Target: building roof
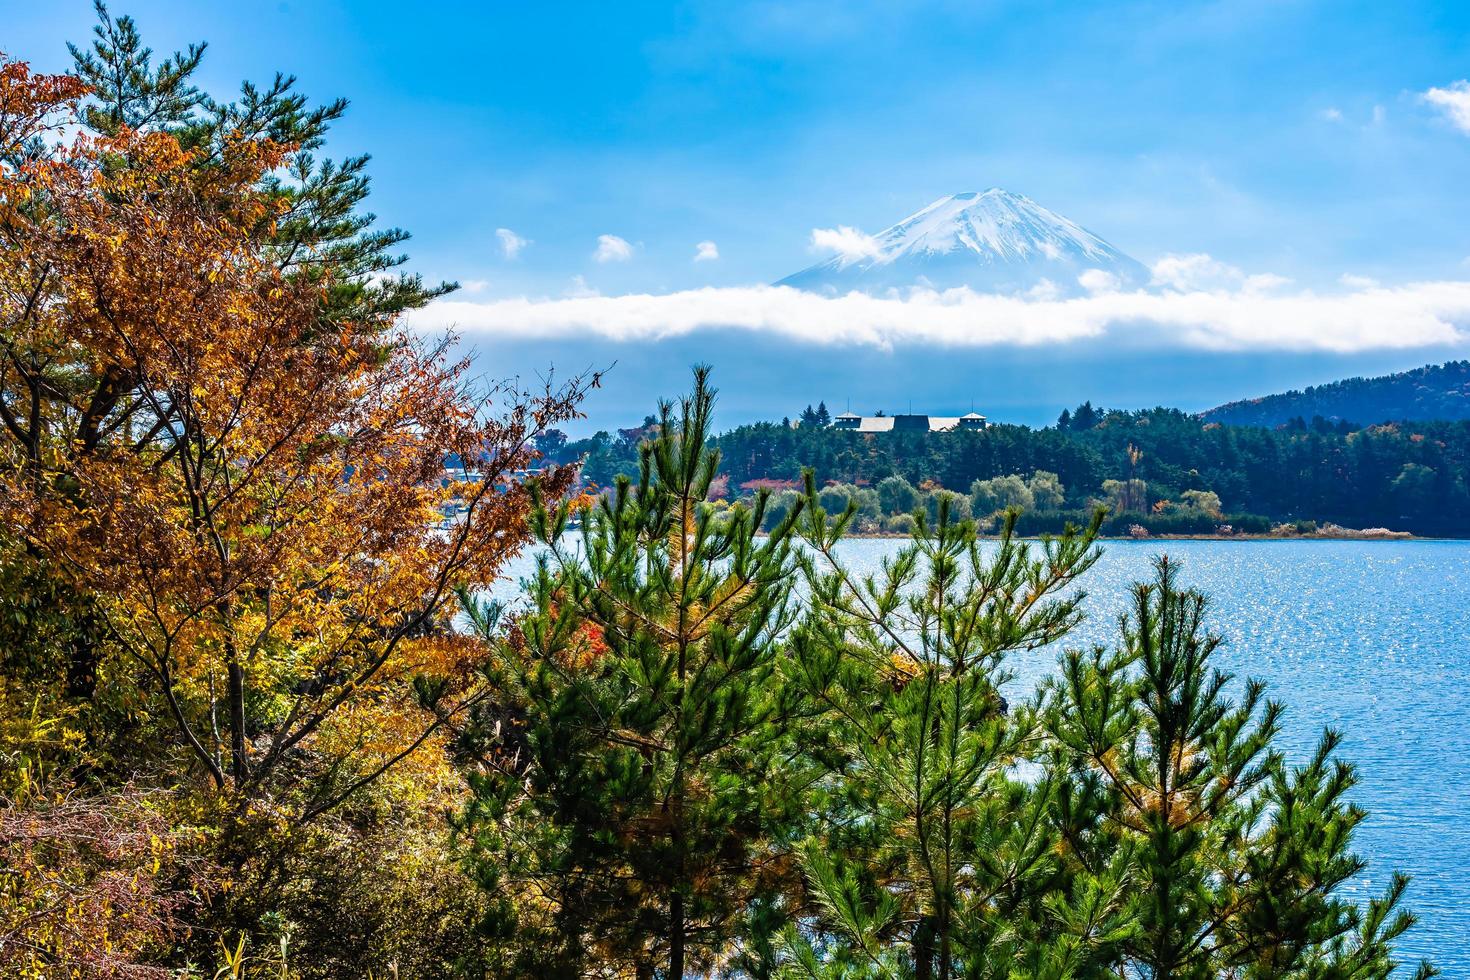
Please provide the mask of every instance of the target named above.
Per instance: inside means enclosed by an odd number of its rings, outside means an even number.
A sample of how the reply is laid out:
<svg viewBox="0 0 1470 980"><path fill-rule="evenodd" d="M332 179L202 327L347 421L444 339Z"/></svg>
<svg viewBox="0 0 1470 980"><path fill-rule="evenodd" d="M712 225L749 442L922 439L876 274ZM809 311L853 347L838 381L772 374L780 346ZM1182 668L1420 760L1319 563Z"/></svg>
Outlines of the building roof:
<svg viewBox="0 0 1470 980"><path fill-rule="evenodd" d="M974 427L975 422L983 426L986 418L973 412L959 417L912 414L901 414L889 416L860 416L854 413L846 412L835 417L833 427L866 433L889 432L944 432L966 427Z"/></svg>

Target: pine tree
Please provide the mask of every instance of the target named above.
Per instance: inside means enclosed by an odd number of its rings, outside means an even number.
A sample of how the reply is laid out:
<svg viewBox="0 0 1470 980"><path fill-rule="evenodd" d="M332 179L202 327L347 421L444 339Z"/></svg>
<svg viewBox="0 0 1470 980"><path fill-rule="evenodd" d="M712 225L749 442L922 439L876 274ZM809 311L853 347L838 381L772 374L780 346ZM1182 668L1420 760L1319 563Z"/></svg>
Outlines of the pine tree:
<svg viewBox="0 0 1470 980"><path fill-rule="evenodd" d="M114 135L123 128L172 133L202 168L216 165L230 140L265 139L296 149L283 168L265 177L264 188L286 201L285 211L271 227L262 229L272 243L278 266L294 275L329 284L328 315L336 319L375 322L424 305L455 288L453 284L426 285L420 276L396 272L408 259L394 251L410 237L401 228L375 229L376 216L363 208L370 191L366 154L334 160L317 156L332 125L343 117L349 104L342 98L314 106L296 87L296 77L278 73L267 86L243 82L238 100L217 100L194 84L208 47L201 42L156 62L131 17L113 17L103 0L93 0L98 20L90 46L68 45L76 73L92 91L82 110L83 123L97 134Z"/></svg>
<svg viewBox="0 0 1470 980"><path fill-rule="evenodd" d="M1356 779L1352 767L1332 757L1340 737L1328 730L1310 760L1290 766L1273 746L1282 711L1256 680L1245 683L1239 703L1225 695L1232 679L1210 663L1222 639L1203 628L1206 600L1198 592L1177 588L1177 564L1161 559L1154 582L1137 585L1117 650L1071 651L1064 658L1062 675L1051 690L1046 728L1061 749L1054 769L1061 776L1056 814L1071 869L1084 879L1122 861L1127 863L1129 936L1091 966L1112 975L1181 978L1241 977L1386 978L1394 969L1391 945L1415 920L1398 907L1407 879L1396 875L1386 893L1363 909L1339 893L1365 866L1350 850L1351 834L1366 814L1345 799ZM1424 963L1414 976L1430 977L1434 970Z"/></svg>
<svg viewBox="0 0 1470 980"><path fill-rule="evenodd" d="M832 419L829 411L823 400L819 404L815 414L815 422L818 427L825 428L830 426Z"/></svg>
<svg viewBox="0 0 1470 980"><path fill-rule="evenodd" d="M814 428L819 426L818 414L809 403L803 410L800 416L800 423L803 428Z"/></svg>
<svg viewBox="0 0 1470 980"><path fill-rule="evenodd" d="M1072 416L1070 410L1064 408L1058 418L1056 425L1057 431L1065 432L1070 431L1072 424Z"/></svg>
<svg viewBox="0 0 1470 980"><path fill-rule="evenodd" d="M718 512L704 503L718 465L719 452L706 448L713 397L705 369L696 369L694 393L682 402L677 416L664 404L655 440L643 443L638 484L621 477L609 495L583 510L580 540L567 537L569 506L538 512L535 530L545 551L530 589L534 607L498 642L490 679L501 692L496 713L480 721L496 774L478 779L465 827L474 835L480 872L488 889L530 896L519 910L501 908L520 956L505 972L531 976L575 976L583 956L642 977L681 977L727 953L740 916L769 885L762 867L773 829L792 821L796 798L784 791L780 759L786 719L797 709L797 693L776 680L794 565L791 533L800 505L766 538L757 537L767 500ZM496 636L495 621L483 604L470 604L481 634Z"/></svg>
<svg viewBox="0 0 1470 980"><path fill-rule="evenodd" d="M1082 595L1067 587L1095 561L1100 513L1089 528L1034 547L1014 538L1015 511L1007 515L998 549L982 548L969 521L953 521L943 501L933 525L920 514L916 536L876 577L861 579L847 570L834 547L854 510L829 523L813 497L803 524L813 558L808 570L812 607L793 636L791 678L824 713L825 729L802 740L829 769L810 806L821 817L802 851L813 915L785 933L785 969L792 976L947 978L961 976L1007 976L1012 964L1027 963L1042 971L1068 956L1049 922L1085 913L1058 895L1049 914L1040 905L1057 846L1049 830L1050 782L1029 783L1015 776L1014 765L1031 755L1039 732L1035 705L1008 705L999 688L1008 680L1007 654L1055 642L1076 624ZM1112 888L1092 916L1113 930Z"/></svg>

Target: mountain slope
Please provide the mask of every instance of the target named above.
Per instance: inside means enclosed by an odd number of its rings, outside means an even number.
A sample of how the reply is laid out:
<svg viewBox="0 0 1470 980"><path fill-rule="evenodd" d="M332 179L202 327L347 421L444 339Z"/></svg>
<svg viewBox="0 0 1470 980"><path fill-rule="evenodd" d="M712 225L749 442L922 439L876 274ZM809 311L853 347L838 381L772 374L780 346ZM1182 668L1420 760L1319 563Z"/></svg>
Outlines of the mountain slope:
<svg viewBox="0 0 1470 980"><path fill-rule="evenodd" d="M981 292L1023 292L1037 287L1066 295L1082 291L1078 278L1091 269L1108 274L1119 287L1145 286L1149 278L1148 269L1101 238L1025 197L994 187L982 193L970 192L943 198L872 237L864 254L837 255L776 283L818 292L876 291L917 286L944 289L966 286Z"/></svg>
<svg viewBox="0 0 1470 980"><path fill-rule="evenodd" d="M1308 421L1317 415L1332 421L1343 420L1364 425L1396 420L1470 420L1470 361L1454 361L1439 365L1431 365L1397 374L1371 378L1354 378L1258 398L1233 402L1199 413L1203 419L1229 424L1274 428L1298 417Z"/></svg>

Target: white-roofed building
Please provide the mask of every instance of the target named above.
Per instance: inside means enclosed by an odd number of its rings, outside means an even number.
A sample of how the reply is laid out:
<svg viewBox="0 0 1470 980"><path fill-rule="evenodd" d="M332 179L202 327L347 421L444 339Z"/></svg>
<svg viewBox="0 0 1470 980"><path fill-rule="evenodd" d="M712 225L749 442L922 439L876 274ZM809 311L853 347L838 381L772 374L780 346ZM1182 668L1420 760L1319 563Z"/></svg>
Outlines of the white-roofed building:
<svg viewBox="0 0 1470 980"><path fill-rule="evenodd" d="M973 412L958 417L936 416L917 414L862 416L849 412L845 412L835 417L832 424L833 429L867 433L890 432L914 432L918 431L941 432L984 429L988 423L985 417Z"/></svg>

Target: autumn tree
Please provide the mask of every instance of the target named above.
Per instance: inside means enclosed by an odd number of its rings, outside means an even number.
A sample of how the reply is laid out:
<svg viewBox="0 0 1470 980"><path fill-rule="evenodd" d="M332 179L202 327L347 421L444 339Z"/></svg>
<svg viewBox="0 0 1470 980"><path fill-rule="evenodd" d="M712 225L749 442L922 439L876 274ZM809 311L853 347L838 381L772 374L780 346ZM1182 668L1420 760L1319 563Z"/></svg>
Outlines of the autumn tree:
<svg viewBox="0 0 1470 980"><path fill-rule="evenodd" d="M530 397L503 390L508 410L493 416L439 344L428 344L396 328L392 305L351 318L337 302L331 263L306 276L280 260L276 231L292 214L292 200L274 190L270 177L294 148L237 131L191 146L168 130L138 131L124 118L113 133L40 150L36 139L51 125L79 122L77 82L36 76L10 61L0 73L0 239L0 318L5 356L0 372L6 536L90 598L101 639L142 674L187 762L208 784L240 801L287 793L302 820L333 806L433 737L466 692L463 642L445 631L455 586L487 582L524 539L530 488L514 475L535 460L531 439L573 413L577 386ZM442 478L446 453L479 463L479 472L460 482ZM541 489L553 497L569 484L570 473L552 470ZM433 527L457 508L457 520Z"/></svg>
<svg viewBox="0 0 1470 980"><path fill-rule="evenodd" d="M783 732L797 705L794 691L780 681L781 631L789 622L796 507L768 537L759 537L766 495L754 507L719 510L705 503L720 457L706 446L714 395L701 368L692 394L677 406L663 405L653 439L642 444L639 480L620 479L605 497L580 509L581 535L568 534L569 505L537 511L536 525L543 556L530 586L531 610L515 620L490 669L499 714L481 723L486 774L477 780L466 824L475 845L477 867L493 894L526 896L519 908L506 910L516 957L502 975L584 976L600 969L644 977L682 977L723 963L741 919L781 865L771 847L772 834L793 820L796 798L784 790ZM497 635L483 605L475 613L481 634Z"/></svg>

